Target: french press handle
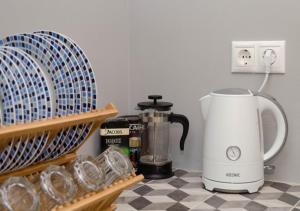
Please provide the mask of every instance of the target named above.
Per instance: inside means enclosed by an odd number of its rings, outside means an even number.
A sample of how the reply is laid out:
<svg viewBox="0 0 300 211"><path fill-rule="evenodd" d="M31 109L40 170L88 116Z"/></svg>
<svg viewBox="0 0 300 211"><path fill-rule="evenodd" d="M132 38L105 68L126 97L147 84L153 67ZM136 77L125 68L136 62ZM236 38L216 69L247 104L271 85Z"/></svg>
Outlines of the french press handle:
<svg viewBox="0 0 300 211"><path fill-rule="evenodd" d="M183 128L183 132L180 140L180 148L183 152L184 148L185 141L189 130L189 121L186 116L180 114L176 114L172 113L169 116L169 122L174 123L178 123L182 124Z"/></svg>

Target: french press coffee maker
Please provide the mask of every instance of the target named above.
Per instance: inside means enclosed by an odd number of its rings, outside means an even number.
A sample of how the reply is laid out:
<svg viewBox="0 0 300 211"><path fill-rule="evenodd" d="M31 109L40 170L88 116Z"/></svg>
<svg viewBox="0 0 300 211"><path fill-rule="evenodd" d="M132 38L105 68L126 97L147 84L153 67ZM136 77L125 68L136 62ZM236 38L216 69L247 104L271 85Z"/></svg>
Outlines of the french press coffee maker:
<svg viewBox="0 0 300 211"><path fill-rule="evenodd" d="M158 95L151 95L147 97L152 101L138 103L138 109L142 111L141 116L142 121L144 125L144 132L142 138L142 147L139 167L138 168L138 172L143 174L145 178L150 179L160 179L167 178L173 176L172 167L172 162L169 158L168 147L169 149L169 129L170 123L178 123L182 124L183 128L183 132L180 141L180 149L184 151L184 145L186 137L188 133L189 127L189 122L186 116L179 114L175 114L170 111L173 104L169 102L157 101L162 99L162 96Z"/></svg>

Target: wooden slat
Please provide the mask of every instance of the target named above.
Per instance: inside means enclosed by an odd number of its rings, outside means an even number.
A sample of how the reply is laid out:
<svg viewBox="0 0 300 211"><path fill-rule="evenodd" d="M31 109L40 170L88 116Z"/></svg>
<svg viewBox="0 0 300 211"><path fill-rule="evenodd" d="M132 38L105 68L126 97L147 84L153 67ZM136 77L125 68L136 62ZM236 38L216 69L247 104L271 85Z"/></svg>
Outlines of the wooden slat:
<svg viewBox="0 0 300 211"><path fill-rule="evenodd" d="M108 207L101 210L99 208L99 211L113 211L117 209L115 208L117 208L115 204L112 204L112 205Z"/></svg>
<svg viewBox="0 0 300 211"><path fill-rule="evenodd" d="M60 117L56 117L49 119L44 119L36 121L30 123L13 125L7 126L2 126L0 129L0 149L6 146L11 141L10 139L14 137L19 137L23 135L32 134L38 134L49 131L49 132L53 131L57 133L59 130L67 127L71 127L75 125L92 123L95 122L99 122L103 121L107 118L115 116L118 112L115 106L110 103L103 109L99 109L88 112L78 114L74 114Z"/></svg>
<svg viewBox="0 0 300 211"><path fill-rule="evenodd" d="M88 210L89 205L91 205L98 202L99 203L104 200L106 199L110 200L108 199L116 194L114 193L119 193L126 188L143 180L143 175L140 175L136 176L130 176L127 180L123 180L116 183L117 184L112 185L106 189L103 190L95 194L93 194L80 200L76 200L75 204L72 202L58 208L52 210L54 211L71 211Z"/></svg>
<svg viewBox="0 0 300 211"><path fill-rule="evenodd" d="M45 169L50 165L52 164L55 165L61 165L69 162L70 161L75 159L76 157L76 153L70 153L72 154L68 154L54 160L47 161L35 164L31 166L21 169L15 171L0 175L0 182L2 182L8 178L8 177L15 176L25 176L30 175L30 174L39 172Z"/></svg>
<svg viewBox="0 0 300 211"><path fill-rule="evenodd" d="M101 121L95 121L92 125L88 135L87 136L85 140L89 140L87 139L95 132L97 128L99 128L101 124L106 120L104 119ZM81 143L73 149L70 151L72 152L76 151L86 142L83 142Z"/></svg>
<svg viewBox="0 0 300 211"><path fill-rule="evenodd" d="M103 207L106 208L104 207L109 207L119 196L123 190L119 190L121 191L116 191L116 192L110 195L110 197L108 197L106 201L103 203Z"/></svg>

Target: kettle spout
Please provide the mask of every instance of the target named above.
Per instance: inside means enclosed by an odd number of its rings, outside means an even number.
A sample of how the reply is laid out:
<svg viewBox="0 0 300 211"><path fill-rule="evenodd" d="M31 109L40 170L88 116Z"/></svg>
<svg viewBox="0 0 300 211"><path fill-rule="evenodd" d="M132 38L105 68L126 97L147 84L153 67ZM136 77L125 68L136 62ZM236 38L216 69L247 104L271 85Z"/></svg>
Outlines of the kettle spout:
<svg viewBox="0 0 300 211"><path fill-rule="evenodd" d="M211 95L207 95L199 99L201 107L201 109L204 120L208 119L207 118L209 108L211 99Z"/></svg>

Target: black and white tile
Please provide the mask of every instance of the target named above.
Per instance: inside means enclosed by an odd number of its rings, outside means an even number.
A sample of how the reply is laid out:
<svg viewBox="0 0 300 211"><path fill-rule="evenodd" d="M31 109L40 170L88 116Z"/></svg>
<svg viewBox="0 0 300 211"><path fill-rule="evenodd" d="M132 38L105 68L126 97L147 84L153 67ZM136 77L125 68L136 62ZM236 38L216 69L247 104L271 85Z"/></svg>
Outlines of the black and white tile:
<svg viewBox="0 0 300 211"><path fill-rule="evenodd" d="M201 173L197 172L189 172L182 170L176 170L175 175L171 178L160 180L145 180L137 185L123 192L116 202L118 211L154 210L159 211L165 210L170 211L185 211L189 210L194 211L274 211L287 211L291 210L296 211L300 211L300 185L293 185L285 183L273 182L267 181L262 189L258 193L250 194L233 194L210 192L204 189L201 178Z"/></svg>

